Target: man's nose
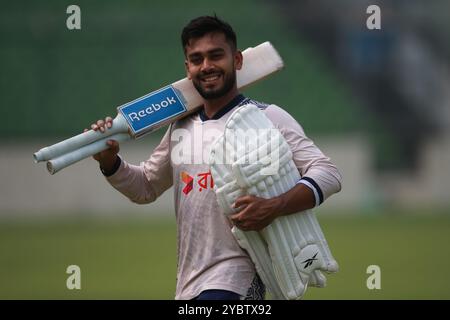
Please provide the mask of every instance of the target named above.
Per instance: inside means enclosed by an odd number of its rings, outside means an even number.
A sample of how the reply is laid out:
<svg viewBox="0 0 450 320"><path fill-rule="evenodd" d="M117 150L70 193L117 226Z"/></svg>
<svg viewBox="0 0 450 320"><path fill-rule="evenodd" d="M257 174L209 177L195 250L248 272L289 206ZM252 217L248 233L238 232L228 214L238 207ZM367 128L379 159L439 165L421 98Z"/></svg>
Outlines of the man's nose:
<svg viewBox="0 0 450 320"><path fill-rule="evenodd" d="M201 71L203 71L203 72L211 70L214 67L210 60L207 58L206 57L203 61Z"/></svg>

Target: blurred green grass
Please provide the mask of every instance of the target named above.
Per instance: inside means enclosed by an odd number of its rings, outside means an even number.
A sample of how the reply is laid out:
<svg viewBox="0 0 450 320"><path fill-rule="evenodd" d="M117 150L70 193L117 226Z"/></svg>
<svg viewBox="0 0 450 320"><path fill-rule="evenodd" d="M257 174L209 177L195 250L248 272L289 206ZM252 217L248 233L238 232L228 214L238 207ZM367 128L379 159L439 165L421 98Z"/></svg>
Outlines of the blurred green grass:
<svg viewBox="0 0 450 320"><path fill-rule="evenodd" d="M115 220L84 219L74 221L0 222L0 299L173 299L176 279L176 228L173 220L166 219L138 220ZM450 216L441 214L431 215L384 214L351 216L335 215L318 217L335 258L340 263L340 272L327 276L328 284L325 289L309 288L304 299L450 299L450 276L447 272L450 268ZM81 266L81 290L67 290L66 285L66 267L73 264ZM366 286L366 270L369 265L378 265L381 269L381 290L368 290Z"/></svg>
<svg viewBox="0 0 450 320"><path fill-rule="evenodd" d="M162 299L173 299L176 277L176 237L175 226L169 221L154 221L150 222L134 221L112 221L102 222L85 219L80 221L24 223L9 223L0 227L0 299ZM67 290L65 280L69 277L65 269L70 265L78 265L81 269L81 290Z"/></svg>

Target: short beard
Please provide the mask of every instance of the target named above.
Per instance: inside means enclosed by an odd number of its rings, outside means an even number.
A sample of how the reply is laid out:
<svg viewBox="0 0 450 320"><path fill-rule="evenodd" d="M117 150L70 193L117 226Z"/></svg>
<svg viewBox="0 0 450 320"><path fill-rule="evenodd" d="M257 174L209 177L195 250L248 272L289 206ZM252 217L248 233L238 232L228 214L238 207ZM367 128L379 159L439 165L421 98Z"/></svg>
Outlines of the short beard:
<svg viewBox="0 0 450 320"><path fill-rule="evenodd" d="M233 72L228 78L224 78L224 83L222 87L216 90L205 92L200 83L200 81L193 81L194 86L202 97L203 99L208 100L220 98L224 96L233 89L234 86L236 82L236 70L233 70Z"/></svg>

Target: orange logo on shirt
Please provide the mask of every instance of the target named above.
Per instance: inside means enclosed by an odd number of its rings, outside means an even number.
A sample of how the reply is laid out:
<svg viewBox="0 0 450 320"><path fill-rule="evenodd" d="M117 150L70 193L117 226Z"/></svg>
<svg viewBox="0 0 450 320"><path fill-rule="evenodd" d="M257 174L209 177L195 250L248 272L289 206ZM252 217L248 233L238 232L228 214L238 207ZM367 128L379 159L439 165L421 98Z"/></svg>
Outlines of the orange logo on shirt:
<svg viewBox="0 0 450 320"><path fill-rule="evenodd" d="M197 174L197 183L199 187L200 192L205 189L212 188L210 189L214 188L214 182L210 171L206 172ZM194 186L194 177L193 177L186 172L184 171L182 172L181 173L181 177L182 181L186 184L182 191L185 195L189 194L192 190Z"/></svg>
<svg viewBox="0 0 450 320"><path fill-rule="evenodd" d="M187 173L183 171L182 173L181 171L181 177L182 181L187 185L183 188L182 192L186 195L193 189L193 177L192 177Z"/></svg>

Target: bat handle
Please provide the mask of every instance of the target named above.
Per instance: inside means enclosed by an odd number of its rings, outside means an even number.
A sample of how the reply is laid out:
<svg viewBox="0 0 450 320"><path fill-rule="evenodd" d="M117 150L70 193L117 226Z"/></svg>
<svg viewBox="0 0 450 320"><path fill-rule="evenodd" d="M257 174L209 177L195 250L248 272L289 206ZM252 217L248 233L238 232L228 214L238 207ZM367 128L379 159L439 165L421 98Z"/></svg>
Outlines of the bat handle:
<svg viewBox="0 0 450 320"><path fill-rule="evenodd" d="M93 142L78 149L59 156L48 161L47 162L47 169L52 175L64 168L65 168L79 161L109 148L107 144L107 140L115 140L119 142L123 142L129 140L131 137L126 133L121 133L106 137L103 138L103 139Z"/></svg>
<svg viewBox="0 0 450 320"><path fill-rule="evenodd" d="M41 149L37 152L33 154L34 160L36 163L42 161L50 160L78 149L93 142L100 140L106 137L114 135L118 133L128 133L128 126L126 121L122 115L118 114L114 120L111 128L106 128L105 132L96 131L92 130L87 131L65 140L50 146Z"/></svg>

